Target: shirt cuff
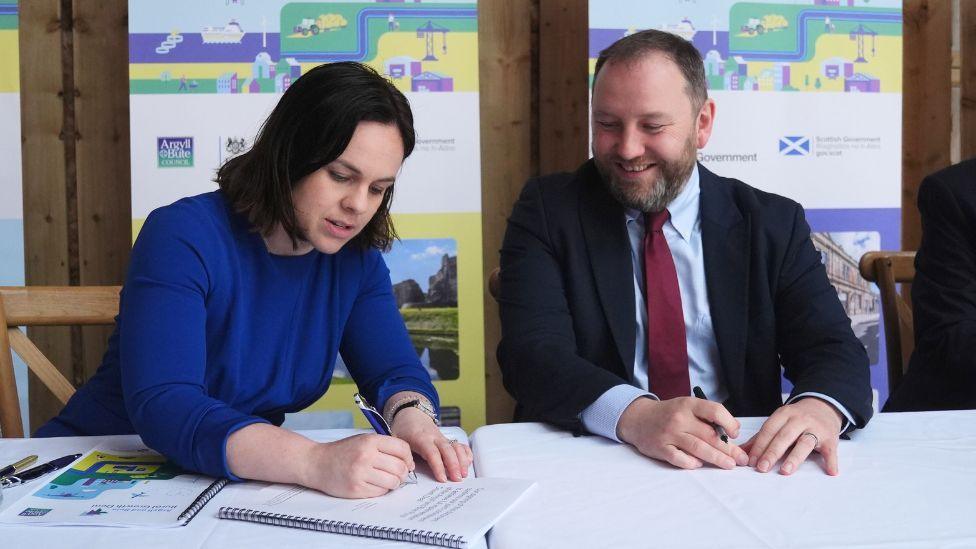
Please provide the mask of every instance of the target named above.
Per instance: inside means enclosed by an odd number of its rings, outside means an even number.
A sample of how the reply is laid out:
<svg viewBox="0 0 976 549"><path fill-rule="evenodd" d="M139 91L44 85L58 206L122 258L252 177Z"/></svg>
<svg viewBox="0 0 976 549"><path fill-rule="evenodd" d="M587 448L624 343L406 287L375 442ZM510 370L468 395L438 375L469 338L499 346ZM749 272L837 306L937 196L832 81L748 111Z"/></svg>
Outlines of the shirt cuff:
<svg viewBox="0 0 976 549"><path fill-rule="evenodd" d="M845 417L846 421L841 428L840 433L845 433L851 425L857 426L857 425L849 411L835 399L827 395L816 392L805 392L794 396L787 400L786 404L790 404L802 398L809 397L817 398L830 404Z"/></svg>
<svg viewBox="0 0 976 549"><path fill-rule="evenodd" d="M637 398L648 397L659 400L655 395L631 385L622 384L610 388L582 411L580 418L586 430L593 434L599 435L617 442L621 442L617 436L617 426L621 416L627 407Z"/></svg>

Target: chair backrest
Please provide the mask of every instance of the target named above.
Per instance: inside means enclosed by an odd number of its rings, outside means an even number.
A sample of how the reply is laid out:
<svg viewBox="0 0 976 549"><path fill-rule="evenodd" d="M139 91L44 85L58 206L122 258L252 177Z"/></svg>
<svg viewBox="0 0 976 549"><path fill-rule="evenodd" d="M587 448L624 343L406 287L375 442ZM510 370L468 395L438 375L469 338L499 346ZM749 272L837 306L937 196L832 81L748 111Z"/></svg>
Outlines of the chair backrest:
<svg viewBox="0 0 976 549"><path fill-rule="evenodd" d="M914 259L915 251L877 251L865 253L859 261L859 271L866 280L876 283L881 293L882 310L886 347L889 395L895 390L907 369L910 358L914 349L914 337L913 314L910 306L897 291L896 283L912 283L915 275Z"/></svg>
<svg viewBox="0 0 976 549"><path fill-rule="evenodd" d="M490 272L488 280L488 287L490 295L497 301L498 299L500 288L500 282L499 278L500 274L500 268L496 267Z"/></svg>
<svg viewBox="0 0 976 549"><path fill-rule="evenodd" d="M31 371L63 404L74 394L75 388L19 328L25 326L112 325L119 309L119 286L28 286L24 287L0 287L0 434L6 438L19 438L24 436L18 396L14 378L12 352L16 352Z"/></svg>

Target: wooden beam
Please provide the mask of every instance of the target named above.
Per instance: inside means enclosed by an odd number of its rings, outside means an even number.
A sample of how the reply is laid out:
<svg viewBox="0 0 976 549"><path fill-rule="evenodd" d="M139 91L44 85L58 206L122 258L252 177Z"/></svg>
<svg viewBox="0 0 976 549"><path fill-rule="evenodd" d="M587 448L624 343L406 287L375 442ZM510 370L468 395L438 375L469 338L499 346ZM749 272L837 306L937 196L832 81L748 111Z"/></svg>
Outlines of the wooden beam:
<svg viewBox="0 0 976 549"><path fill-rule="evenodd" d="M961 159L976 157L976 0L960 0L960 61L959 66L961 94L960 125L960 143Z"/></svg>
<svg viewBox="0 0 976 549"><path fill-rule="evenodd" d="M924 176L949 165L951 161L951 43L951 2L939 0L906 0L903 5L904 25L903 58L903 129L902 133L903 151L902 188L902 250L917 250L921 239L921 225L916 203L918 188Z"/></svg>
<svg viewBox="0 0 976 549"><path fill-rule="evenodd" d="M558 171L573 171L589 157L588 141L588 0L539 0L539 135L539 167L542 174Z"/></svg>
<svg viewBox="0 0 976 549"><path fill-rule="evenodd" d="M117 285L123 282L131 244L130 155L128 93L128 33L126 0L110 0L91 2L74 0L74 38L75 110L77 131L76 158L79 284L84 285ZM75 372L75 383L82 382L92 376L100 363L113 327L87 327L82 329L79 369Z"/></svg>
<svg viewBox="0 0 976 549"><path fill-rule="evenodd" d="M538 8L537 1L504 0L479 3L479 53L482 185L483 274L485 281L485 356L486 378L486 419L488 423L511 422L515 403L503 387L496 357L496 349L501 336L497 305L488 292L487 277L499 262L498 253L512 206L525 182L536 170L533 155L533 90L532 79L533 59L532 36Z"/></svg>
<svg viewBox="0 0 976 549"><path fill-rule="evenodd" d="M25 272L27 284L44 285L68 285L70 281L68 243L68 202L66 192L67 167L65 162L63 94L61 0L37 0L20 3L20 23L19 42L21 67L31 67L20 72L25 251ZM66 328L40 328L31 332L31 337L55 364L59 364L70 380L71 350L70 330ZM58 412L61 406L32 374L29 378L30 427L35 428Z"/></svg>

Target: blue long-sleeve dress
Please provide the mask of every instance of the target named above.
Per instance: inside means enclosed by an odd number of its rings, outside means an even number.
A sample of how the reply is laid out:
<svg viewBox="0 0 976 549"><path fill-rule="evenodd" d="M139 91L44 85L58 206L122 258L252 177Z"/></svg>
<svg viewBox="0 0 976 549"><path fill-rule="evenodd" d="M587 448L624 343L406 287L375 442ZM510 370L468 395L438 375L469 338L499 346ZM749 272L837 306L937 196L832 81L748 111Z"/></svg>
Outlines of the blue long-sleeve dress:
<svg viewBox="0 0 976 549"><path fill-rule="evenodd" d="M182 199L149 215L133 248L115 331L97 373L73 396L60 414L37 430L35 437L139 433L146 444L189 470L233 478L226 463L225 446L230 433L257 422L281 423L284 413L301 410L321 397L328 388L339 352L362 393L380 408L397 391L410 390L424 394L436 404L436 392L410 341L392 294L389 272L379 251L347 245L334 255L314 251L300 256L270 255L260 235L252 231L245 218L233 212L220 191Z"/></svg>

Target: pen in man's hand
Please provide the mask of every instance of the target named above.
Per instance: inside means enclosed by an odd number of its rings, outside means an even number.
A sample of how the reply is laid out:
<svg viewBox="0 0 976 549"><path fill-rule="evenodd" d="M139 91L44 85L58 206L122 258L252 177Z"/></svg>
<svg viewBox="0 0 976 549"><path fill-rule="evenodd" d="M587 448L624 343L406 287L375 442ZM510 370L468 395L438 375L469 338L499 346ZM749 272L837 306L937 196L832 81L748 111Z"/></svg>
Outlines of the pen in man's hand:
<svg viewBox="0 0 976 549"><path fill-rule="evenodd" d="M717 424L710 422L717 434L723 442L728 443L728 436L726 432L723 427ZM694 396L700 399L704 400L708 400L702 390L699 386L695 386L693 389Z"/></svg>
<svg viewBox="0 0 976 549"><path fill-rule="evenodd" d="M0 487L5 488L22 484L40 477L51 472L58 470L66 466L81 456L81 454L73 454L56 459L49 462L27 470L21 473L3 478L0 482Z"/></svg>
<svg viewBox="0 0 976 549"><path fill-rule="evenodd" d="M367 402L365 398L358 393L353 396L355 402L365 417L376 433L388 436L392 436L391 428L383 417L376 409ZM408 476L409 484L417 484L417 477L415 471L409 471Z"/></svg>
<svg viewBox="0 0 976 549"><path fill-rule="evenodd" d="M30 455L7 466L0 469L0 478L2 478L15 473L34 463L38 457L37 455Z"/></svg>

